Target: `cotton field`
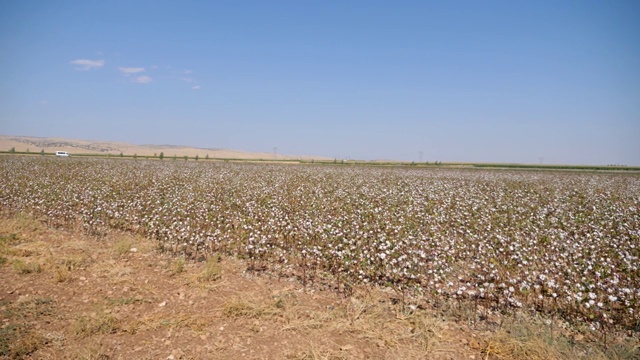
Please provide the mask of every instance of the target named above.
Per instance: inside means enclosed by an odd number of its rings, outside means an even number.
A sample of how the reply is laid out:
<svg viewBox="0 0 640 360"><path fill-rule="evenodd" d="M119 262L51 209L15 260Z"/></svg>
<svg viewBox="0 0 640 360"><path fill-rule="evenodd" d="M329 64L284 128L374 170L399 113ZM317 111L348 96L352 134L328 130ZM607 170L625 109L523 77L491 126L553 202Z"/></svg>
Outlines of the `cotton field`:
<svg viewBox="0 0 640 360"><path fill-rule="evenodd" d="M400 168L224 163L197 161L162 161L27 157L0 157L0 205L4 211L26 211L57 227L79 228L98 237L112 229L130 231L156 240L160 250L197 258L220 252L246 259L250 270L297 277L305 284L331 284L336 290L346 292L355 284L385 285L402 295L436 304L443 301L469 301L490 310L507 312L516 309L554 314L572 322L585 322L594 328L640 329L640 175L584 172L516 171L404 167Z"/></svg>

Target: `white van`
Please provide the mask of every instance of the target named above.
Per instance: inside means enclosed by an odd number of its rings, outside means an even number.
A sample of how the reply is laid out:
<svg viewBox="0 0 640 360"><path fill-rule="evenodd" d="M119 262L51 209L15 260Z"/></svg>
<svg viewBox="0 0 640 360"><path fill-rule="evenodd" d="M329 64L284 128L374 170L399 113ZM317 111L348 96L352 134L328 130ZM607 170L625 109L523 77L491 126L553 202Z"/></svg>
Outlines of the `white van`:
<svg viewBox="0 0 640 360"><path fill-rule="evenodd" d="M68 157L71 155L68 152L64 151L56 151L55 156Z"/></svg>

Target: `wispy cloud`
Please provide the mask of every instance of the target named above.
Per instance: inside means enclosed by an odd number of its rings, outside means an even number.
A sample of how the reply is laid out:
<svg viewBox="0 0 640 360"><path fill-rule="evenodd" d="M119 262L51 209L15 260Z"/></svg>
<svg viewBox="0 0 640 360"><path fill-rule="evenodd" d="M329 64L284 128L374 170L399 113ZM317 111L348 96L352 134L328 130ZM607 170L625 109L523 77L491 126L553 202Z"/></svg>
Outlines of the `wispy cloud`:
<svg viewBox="0 0 640 360"><path fill-rule="evenodd" d="M149 76L144 75L140 76L137 75L146 72L146 69L143 67L118 67L118 70L127 78L132 82L140 84L146 84L151 82L154 80Z"/></svg>
<svg viewBox="0 0 640 360"><path fill-rule="evenodd" d="M130 82L140 84L146 84L156 81L153 79L161 79L159 81L170 79L182 81L190 84L191 89L196 90L202 89L197 80L191 75L195 72L189 69L185 70L172 70L171 66L165 65L166 66L150 65L143 67L135 67L119 66L118 70L122 77Z"/></svg>
<svg viewBox="0 0 640 360"><path fill-rule="evenodd" d="M70 62L71 64L76 65L76 70L80 70L84 71L92 69L96 69L100 68L104 66L105 62L104 60L97 60L81 59L77 59Z"/></svg>
<svg viewBox="0 0 640 360"><path fill-rule="evenodd" d="M132 79L132 83L133 82L141 84L144 84L152 82L152 78L148 76L140 76Z"/></svg>
<svg viewBox="0 0 640 360"><path fill-rule="evenodd" d="M143 67L119 67L119 71L124 74L134 74L138 73L145 72L145 68Z"/></svg>

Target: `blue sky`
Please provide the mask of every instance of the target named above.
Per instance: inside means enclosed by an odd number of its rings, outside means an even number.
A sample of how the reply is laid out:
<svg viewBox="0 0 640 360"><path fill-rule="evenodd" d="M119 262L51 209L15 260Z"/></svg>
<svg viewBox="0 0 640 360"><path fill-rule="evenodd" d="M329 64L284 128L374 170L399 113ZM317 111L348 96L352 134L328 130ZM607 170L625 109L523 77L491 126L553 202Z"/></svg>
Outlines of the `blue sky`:
<svg viewBox="0 0 640 360"><path fill-rule="evenodd" d="M172 144L271 152L276 146L279 153L358 159L420 160L445 161L640 165L640 1L160 1L25 1L0 1L0 134L121 141L139 144Z"/></svg>

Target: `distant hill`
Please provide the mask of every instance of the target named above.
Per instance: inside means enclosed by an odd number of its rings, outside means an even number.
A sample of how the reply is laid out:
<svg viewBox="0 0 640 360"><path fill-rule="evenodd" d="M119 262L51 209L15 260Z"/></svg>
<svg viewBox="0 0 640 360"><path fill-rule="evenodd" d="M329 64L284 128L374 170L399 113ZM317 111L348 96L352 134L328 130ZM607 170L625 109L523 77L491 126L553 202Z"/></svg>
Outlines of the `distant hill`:
<svg viewBox="0 0 640 360"><path fill-rule="evenodd" d="M275 159L279 160L310 159L325 160L329 158L317 156L301 156L277 154L262 152L248 152L236 150L217 148L203 148L175 145L138 145L122 142L118 142L70 139L64 138L53 138L0 135L0 151L7 151L13 148L18 152L24 152L28 151L36 153L43 150L48 153L58 151L67 151L71 154L109 154L118 155L122 153L126 155L150 156L159 155L162 151L166 157L176 156L180 157L185 156L193 157L198 156L203 158L207 155L212 158L247 159Z"/></svg>

